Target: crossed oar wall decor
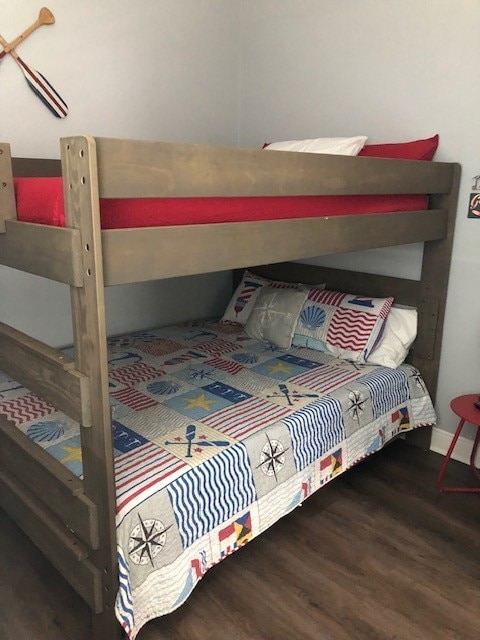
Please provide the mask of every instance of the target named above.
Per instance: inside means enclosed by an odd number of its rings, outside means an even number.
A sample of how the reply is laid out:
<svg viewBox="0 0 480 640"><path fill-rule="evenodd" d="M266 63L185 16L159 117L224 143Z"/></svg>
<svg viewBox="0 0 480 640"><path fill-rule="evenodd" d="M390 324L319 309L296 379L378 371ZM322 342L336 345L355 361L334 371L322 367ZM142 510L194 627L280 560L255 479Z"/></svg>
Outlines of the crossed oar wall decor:
<svg viewBox="0 0 480 640"><path fill-rule="evenodd" d="M21 69L29 87L35 94L56 117L63 118L68 114L68 106L48 81L42 74L31 67L18 55L15 49L23 40L40 26L54 24L55 18L49 9L43 7L40 11L39 16L35 22L13 41L9 44L0 34L0 43L3 47L3 51L0 52L0 62L8 53L12 56Z"/></svg>

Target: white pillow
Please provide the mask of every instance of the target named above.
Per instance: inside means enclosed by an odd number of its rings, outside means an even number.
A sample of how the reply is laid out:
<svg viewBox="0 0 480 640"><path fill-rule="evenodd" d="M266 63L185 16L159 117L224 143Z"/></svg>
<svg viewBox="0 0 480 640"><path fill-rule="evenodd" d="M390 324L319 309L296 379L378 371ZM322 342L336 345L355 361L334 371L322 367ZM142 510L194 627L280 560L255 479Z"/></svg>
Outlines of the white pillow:
<svg viewBox="0 0 480 640"><path fill-rule="evenodd" d="M355 136L357 137L342 138L338 137L332 138L324 138L286 141L268 144L264 150L278 150L328 154L356 156L363 147L367 140L367 136Z"/></svg>
<svg viewBox="0 0 480 640"><path fill-rule="evenodd" d="M261 290L245 327L246 334L253 338L267 341L283 349L290 349L294 332L300 312L307 297L309 290L278 289L266 286Z"/></svg>
<svg viewBox="0 0 480 640"><path fill-rule="evenodd" d="M417 333L417 326L418 314L416 309L412 308L401 308L396 306L392 306L387 317L384 327L382 335L377 347L371 353L366 362L368 364L373 364L385 366L391 368L397 368L405 359Z"/></svg>

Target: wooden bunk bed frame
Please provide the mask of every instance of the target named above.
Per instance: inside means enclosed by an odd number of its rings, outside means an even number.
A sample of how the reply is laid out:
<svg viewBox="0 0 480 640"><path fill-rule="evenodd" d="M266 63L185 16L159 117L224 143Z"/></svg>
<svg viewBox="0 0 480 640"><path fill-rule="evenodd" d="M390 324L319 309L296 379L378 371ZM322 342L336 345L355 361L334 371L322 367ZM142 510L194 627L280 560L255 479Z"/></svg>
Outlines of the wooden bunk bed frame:
<svg viewBox="0 0 480 640"><path fill-rule="evenodd" d="M118 582L116 542L114 469L107 366L104 286L263 265L257 272L291 281L326 281L329 287L374 296L393 295L397 302L418 307L420 330L409 360L419 368L433 397L436 389L460 172L458 164L334 156L109 139L78 136L61 140L61 161L11 159L9 145L0 144L0 263L66 284L70 286L75 353L74 359L4 324L0 324L0 369L80 423L84 479L80 479L0 416L0 504L93 609L93 638L110 640L120 633L113 611ZM202 196L345 195L390 193L401 194L430 193L429 210L386 214L110 230L100 229L99 198ZM421 281L417 281L286 263L291 260L424 241L425 245ZM63 175L67 227L60 228L17 221L12 175Z"/></svg>

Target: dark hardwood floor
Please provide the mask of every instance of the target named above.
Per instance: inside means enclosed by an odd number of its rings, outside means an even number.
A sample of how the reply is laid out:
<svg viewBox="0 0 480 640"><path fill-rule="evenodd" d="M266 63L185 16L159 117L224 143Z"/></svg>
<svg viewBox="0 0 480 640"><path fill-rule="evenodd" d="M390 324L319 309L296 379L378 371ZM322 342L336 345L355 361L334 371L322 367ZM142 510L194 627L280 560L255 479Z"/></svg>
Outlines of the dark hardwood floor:
<svg viewBox="0 0 480 640"><path fill-rule="evenodd" d="M282 521L208 573L184 606L166 618L149 623L138 636L138 640L424 640L480 640L480 494L442 494L436 489L435 478L442 457L398 441L323 488ZM89 640L88 608L4 513L0 511L0 640ZM447 479L459 483L473 483L468 467L453 462Z"/></svg>

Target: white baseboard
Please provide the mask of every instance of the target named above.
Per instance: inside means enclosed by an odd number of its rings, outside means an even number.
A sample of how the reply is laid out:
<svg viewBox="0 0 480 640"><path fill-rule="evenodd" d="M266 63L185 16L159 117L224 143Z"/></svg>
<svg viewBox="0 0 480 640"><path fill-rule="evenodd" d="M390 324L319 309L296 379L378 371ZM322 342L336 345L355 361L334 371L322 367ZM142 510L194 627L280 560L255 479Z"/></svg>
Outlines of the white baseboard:
<svg viewBox="0 0 480 640"><path fill-rule="evenodd" d="M434 427L433 428L430 449L445 456L451 443L453 436L453 434L444 430ZM473 445L473 441L460 435L452 454L452 458L465 464L469 464L471 454ZM476 466L480 467L480 446L475 459Z"/></svg>

